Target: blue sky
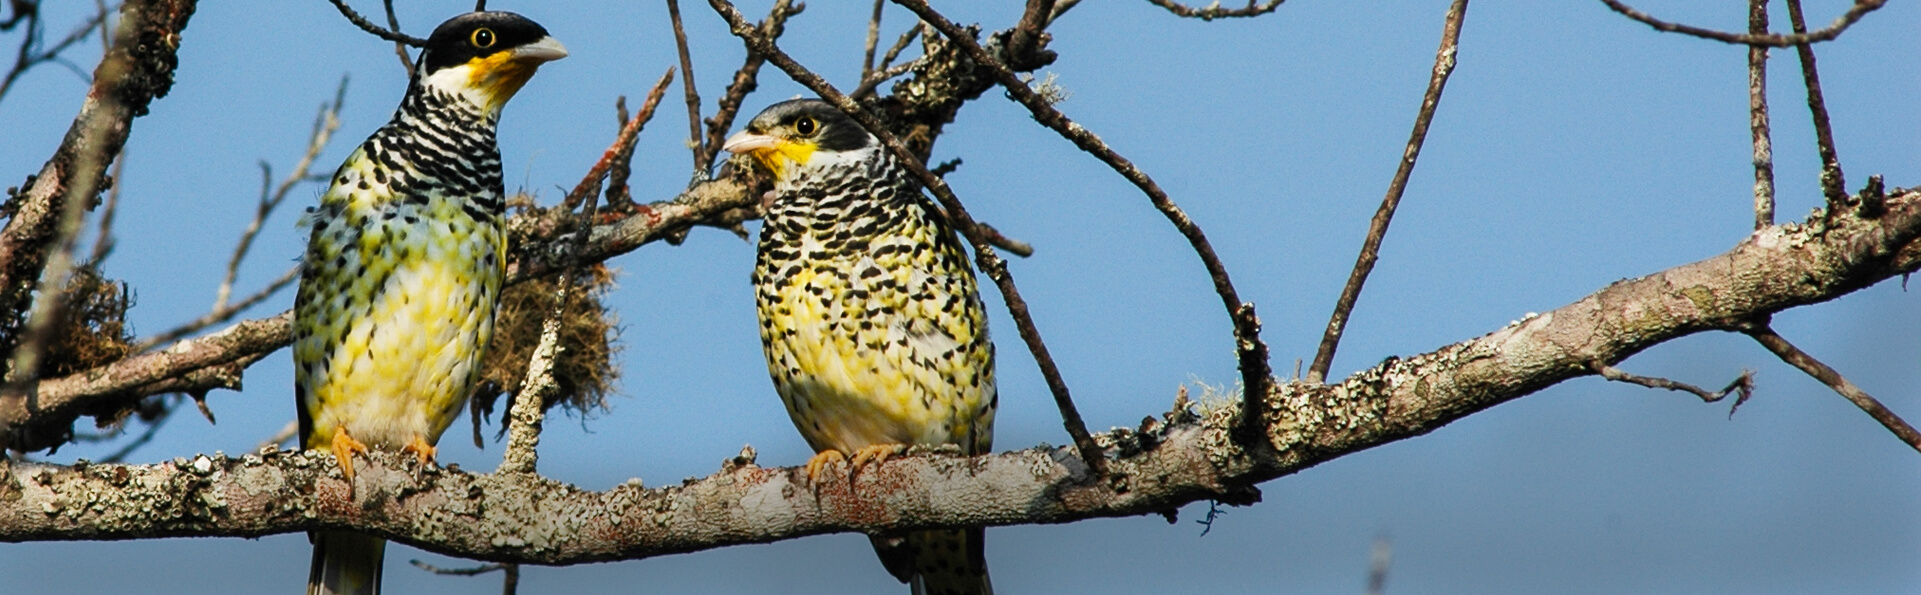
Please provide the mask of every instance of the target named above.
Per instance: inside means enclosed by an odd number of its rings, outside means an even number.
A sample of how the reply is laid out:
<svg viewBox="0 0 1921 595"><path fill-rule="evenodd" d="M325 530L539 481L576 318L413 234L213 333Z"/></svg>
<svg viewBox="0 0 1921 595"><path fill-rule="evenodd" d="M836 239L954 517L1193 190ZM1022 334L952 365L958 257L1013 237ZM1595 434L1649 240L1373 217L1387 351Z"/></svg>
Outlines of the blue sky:
<svg viewBox="0 0 1921 595"><path fill-rule="evenodd" d="M1385 535L1395 544L1389 592L1741 593L1914 591L1921 582L1921 479L1913 452L1859 411L1740 336L1699 335L1651 349L1619 367L1711 386L1755 368L1761 390L1730 420L1725 405L1590 378L1568 382L1419 437L1352 455L1264 484L1263 504L1230 510L1202 537L1197 504L1171 526L1158 517L989 530L988 560L1002 592L1361 592L1371 541ZM1592 2L1481 2L1471 5L1456 70L1397 219L1333 368L1337 378L1391 356L1424 352L1570 302L1611 282L1720 254L1750 232L1751 182L1743 48L1653 32ZM1427 79L1446 1L1294 2L1259 20L1207 22L1177 19L1143 2L1086 2L1054 26L1058 82L1073 94L1061 107L1155 177L1212 237L1246 298L1260 305L1277 371L1308 358L1400 153ZM320 160L325 171L389 116L406 83L388 45L352 29L325 1L203 3L183 37L177 86L133 127L115 253L105 271L136 288L135 328L156 333L206 311L232 245L252 213L262 158L284 173L302 150L314 112L345 72L353 77L337 141ZM965 109L936 147L936 160L965 159L950 181L975 215L1039 249L1011 266L1091 427L1128 425L1167 408L1180 384L1233 382L1228 323L1186 244L1124 180L991 92ZM619 258L624 381L608 412L550 422L542 447L542 473L596 490L639 476L652 486L709 474L747 443L766 465L799 465L809 453L777 402L759 355L747 278L754 248L724 232L701 229L682 246L653 245ZM613 97L639 97L675 58L663 2L551 3L495 1L542 22L573 54L545 68L507 108L500 131L507 181L554 201L613 139ZM0 545L0 592L295 592L305 577L309 545L301 534L265 538ZM1818 51L1840 153L1852 188L1878 173L1894 187L1921 184L1921 68L1916 5L1895 2ZM525 570L522 592L783 593L899 592L859 535L837 535L629 562ZM1778 330L1911 419L1921 417L1921 323L1915 297L1893 282L1776 317ZM249 369L246 392L213 394L219 425L183 414L132 459L145 463L203 451L244 452L293 418L290 365L284 350ZM0 180L15 186L52 152L86 89L74 74L49 66L29 74L0 105ZM1799 219L1820 203L1816 160L1792 52L1777 52L1770 69L1781 221ZM996 445L1003 450L1067 441L1044 385L1003 312L995 311L1002 401ZM868 3L818 0L790 24L783 46L844 89L857 77ZM678 86L641 139L632 188L642 200L670 197L690 173ZM701 95L711 107L743 53L704 2L683 2ZM279 275L302 250L293 218L321 189L304 187L267 226L239 280L242 294ZM386 578L393 592L494 593L498 578L436 578L405 565L412 557L447 566L460 561L393 546ZM1743 2L1646 1L1641 9L1709 27L1743 28ZM1019 16L1018 2L938 3L953 18L1003 29ZM442 462L491 470L502 446L473 449L460 422L443 443ZM403 28L418 35L471 2L400 2ZM770 67L750 111L803 91ZM1825 24L1846 1L1809 1L1809 20ZM56 35L85 7L49 6ZM115 446L74 445L54 458L99 457ZM291 306L286 292L248 314L265 317ZM912 22L893 9L883 30L889 39Z"/></svg>

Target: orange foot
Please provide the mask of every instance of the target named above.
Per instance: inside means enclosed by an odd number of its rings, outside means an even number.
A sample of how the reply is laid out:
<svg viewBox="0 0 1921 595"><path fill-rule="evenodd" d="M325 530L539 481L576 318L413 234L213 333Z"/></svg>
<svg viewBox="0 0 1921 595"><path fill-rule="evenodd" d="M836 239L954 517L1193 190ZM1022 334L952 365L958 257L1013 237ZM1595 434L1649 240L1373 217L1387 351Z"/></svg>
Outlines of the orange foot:
<svg viewBox="0 0 1921 595"><path fill-rule="evenodd" d="M821 474L830 465L846 462L846 457L840 450L829 449L820 452L809 459L805 466L808 482L818 487Z"/></svg>
<svg viewBox="0 0 1921 595"><path fill-rule="evenodd" d="M434 465L437 452L436 447L426 441L423 437L415 435L401 452L415 454L423 468Z"/></svg>
<svg viewBox="0 0 1921 595"><path fill-rule="evenodd" d="M850 478L868 466L880 464L892 456L907 451L907 446L900 444L873 444L861 448L855 451L851 461Z"/></svg>
<svg viewBox="0 0 1921 595"><path fill-rule="evenodd" d="M350 436L344 426L337 426L331 442L331 450L336 457L341 468L342 474L349 483L353 481L354 472L352 462L352 454L358 453L364 456L368 454L368 447Z"/></svg>

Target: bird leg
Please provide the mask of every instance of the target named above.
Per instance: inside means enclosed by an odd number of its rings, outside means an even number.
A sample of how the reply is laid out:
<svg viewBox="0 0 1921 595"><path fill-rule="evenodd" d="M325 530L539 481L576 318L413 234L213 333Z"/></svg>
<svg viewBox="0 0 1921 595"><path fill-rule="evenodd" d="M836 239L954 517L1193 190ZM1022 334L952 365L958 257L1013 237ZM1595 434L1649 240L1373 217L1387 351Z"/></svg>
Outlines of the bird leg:
<svg viewBox="0 0 1921 595"><path fill-rule="evenodd" d="M368 454L368 447L349 435L344 425L337 425L330 443L332 452L336 457L344 477L350 484L353 480L354 472L352 462L352 455L357 452L364 456Z"/></svg>

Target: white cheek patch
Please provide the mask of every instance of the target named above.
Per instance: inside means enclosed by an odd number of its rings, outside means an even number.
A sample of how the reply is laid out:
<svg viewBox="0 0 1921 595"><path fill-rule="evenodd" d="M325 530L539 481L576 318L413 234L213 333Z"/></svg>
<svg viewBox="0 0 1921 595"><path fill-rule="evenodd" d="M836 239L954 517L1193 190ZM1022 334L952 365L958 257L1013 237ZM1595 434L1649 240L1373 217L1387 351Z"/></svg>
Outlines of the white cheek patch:
<svg viewBox="0 0 1921 595"><path fill-rule="evenodd" d="M487 99L481 88L472 84L473 69L471 65L463 64L444 68L427 76L425 83L427 87L439 90L451 95L461 97L474 106L484 107L488 105Z"/></svg>

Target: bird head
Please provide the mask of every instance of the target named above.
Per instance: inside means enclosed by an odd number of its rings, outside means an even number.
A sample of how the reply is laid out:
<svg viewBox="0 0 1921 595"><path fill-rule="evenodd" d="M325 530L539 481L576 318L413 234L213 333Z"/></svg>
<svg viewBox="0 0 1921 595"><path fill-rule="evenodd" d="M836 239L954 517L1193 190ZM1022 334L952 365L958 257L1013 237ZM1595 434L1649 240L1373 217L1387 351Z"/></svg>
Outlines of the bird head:
<svg viewBox="0 0 1921 595"><path fill-rule="evenodd" d="M731 136L722 147L731 153L751 155L779 180L789 179L796 173L865 157L877 146L876 139L840 110L819 99L794 99L769 106L752 119L743 131Z"/></svg>
<svg viewBox="0 0 1921 595"><path fill-rule="evenodd" d="M416 84L437 89L465 99L489 114L495 114L527 81L542 63L566 57L568 53L561 43L548 35L542 26L520 15L508 12L472 12L455 17L438 26L428 39L416 67Z"/></svg>

